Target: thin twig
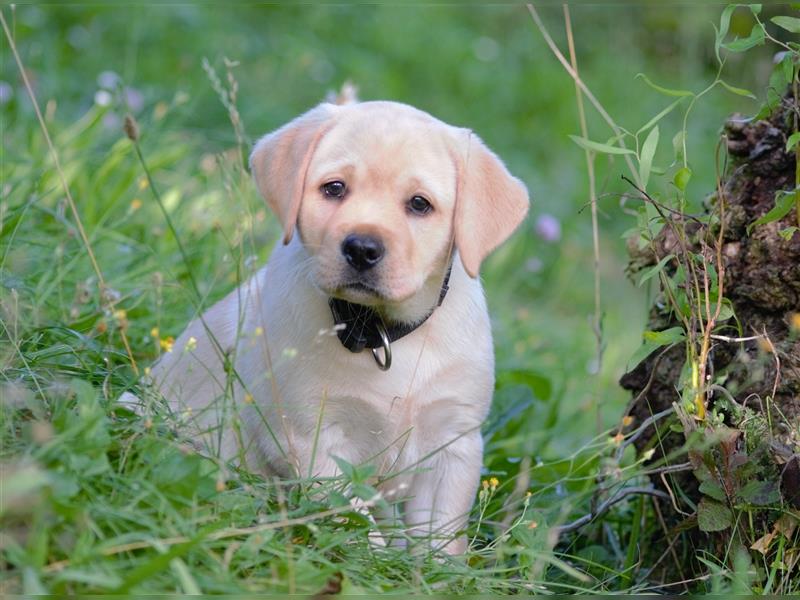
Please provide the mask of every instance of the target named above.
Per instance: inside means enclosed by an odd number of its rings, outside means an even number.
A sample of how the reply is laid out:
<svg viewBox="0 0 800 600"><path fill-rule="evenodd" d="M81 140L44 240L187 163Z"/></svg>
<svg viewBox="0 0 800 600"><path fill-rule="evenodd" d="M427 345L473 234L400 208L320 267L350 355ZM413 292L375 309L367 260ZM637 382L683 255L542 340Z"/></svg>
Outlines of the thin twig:
<svg viewBox="0 0 800 600"><path fill-rule="evenodd" d="M616 460L619 461L625 449L626 448L640 437L648 427L660 419L673 413L675 408L669 407L668 409L652 415L643 421L632 434L623 441L617 451Z"/></svg>
<svg viewBox="0 0 800 600"><path fill-rule="evenodd" d="M746 337L730 337L716 334L712 334L710 337L715 340L733 343L737 343L757 340L764 339L764 335L758 335Z"/></svg>
<svg viewBox="0 0 800 600"><path fill-rule="evenodd" d="M660 209L659 212L664 211L673 214L682 218L686 218L695 222L702 227L706 227L705 223L697 217L687 213L669 207L657 201L649 194L646 191L625 175L621 175L622 179L628 183L641 194L643 200L652 204L656 209ZM660 215L666 222L666 216L662 214Z"/></svg>
<svg viewBox="0 0 800 600"><path fill-rule="evenodd" d="M532 4L525 4L542 36L550 49L590 102L613 131L621 148L627 149L624 142L623 137L624 133L581 79L578 74L572 67L558 48L549 34L545 26L538 13ZM635 180L639 182L639 175L629 154L625 154L624 158Z"/></svg>
<svg viewBox="0 0 800 600"><path fill-rule="evenodd" d="M597 202L594 162L595 154L585 147L585 154L589 184L589 191L591 214L593 249L594 299L594 312L593 329L597 345L597 372L599 373L602 363L603 350L600 283L600 257ZM566 31L571 65L576 77L579 73L569 10L568 5L564 3L563 7ZM583 100L583 95L577 79L575 79L575 87L576 101L581 131L581 135L588 140L588 130Z"/></svg>
<svg viewBox="0 0 800 600"><path fill-rule="evenodd" d="M623 489L602 503L591 513L583 516L568 524L555 528L559 535L577 530L606 513L609 509L629 496L634 495L647 495L665 499L670 498L667 494L653 488L637 487L632 487Z"/></svg>
<svg viewBox="0 0 800 600"><path fill-rule="evenodd" d="M641 472L641 476L649 476L688 471L693 469L693 465L687 461L687 462L661 467Z"/></svg>

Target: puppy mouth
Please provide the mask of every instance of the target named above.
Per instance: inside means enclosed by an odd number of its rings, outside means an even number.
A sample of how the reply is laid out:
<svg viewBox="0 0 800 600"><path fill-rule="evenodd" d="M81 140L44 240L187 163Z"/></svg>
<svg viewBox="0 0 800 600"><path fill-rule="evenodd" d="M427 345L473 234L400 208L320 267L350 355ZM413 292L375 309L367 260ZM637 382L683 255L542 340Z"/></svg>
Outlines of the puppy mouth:
<svg viewBox="0 0 800 600"><path fill-rule="evenodd" d="M372 305L380 303L386 300L385 294L376 287L368 283L361 281L354 281L338 285L333 291L332 296L338 298L348 301L358 303Z"/></svg>

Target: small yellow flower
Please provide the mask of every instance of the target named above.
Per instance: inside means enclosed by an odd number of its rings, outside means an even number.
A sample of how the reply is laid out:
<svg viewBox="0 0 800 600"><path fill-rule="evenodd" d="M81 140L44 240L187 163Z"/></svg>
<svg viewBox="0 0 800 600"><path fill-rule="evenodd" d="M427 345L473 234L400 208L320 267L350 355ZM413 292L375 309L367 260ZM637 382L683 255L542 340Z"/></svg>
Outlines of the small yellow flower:
<svg viewBox="0 0 800 600"><path fill-rule="evenodd" d="M530 491L527 491L526 494L526 498L530 498L532 494Z"/></svg>
<svg viewBox="0 0 800 600"><path fill-rule="evenodd" d="M495 490L499 485L499 480L495 477L491 477L489 480L489 484L492 490Z"/></svg>
<svg viewBox="0 0 800 600"><path fill-rule="evenodd" d="M792 312L789 317L789 322L791 330L795 333L800 334L800 312Z"/></svg>
<svg viewBox="0 0 800 600"><path fill-rule="evenodd" d="M191 336L188 340L185 347L187 351L191 351L190 352L195 350L197 346L197 341L195 337Z"/></svg>
<svg viewBox="0 0 800 600"><path fill-rule="evenodd" d="M489 486L489 481L487 480L483 480L482 483L482 487L484 491L488 490Z"/></svg>
<svg viewBox="0 0 800 600"><path fill-rule="evenodd" d="M260 327L256 327L254 331L255 336L262 336L264 331L263 328L259 326Z"/></svg>
<svg viewBox="0 0 800 600"><path fill-rule="evenodd" d="M153 339L157 339L159 338L159 334L160 332L158 327L153 327L150 331L150 335Z"/></svg>
<svg viewBox="0 0 800 600"><path fill-rule="evenodd" d="M634 421L634 417L629 415L628 415L623 418L622 423L623 427L627 427L631 425Z"/></svg>
<svg viewBox="0 0 800 600"><path fill-rule="evenodd" d="M141 190L147 189L149 185L148 181L146 177L141 177L138 182L138 188Z"/></svg>
<svg viewBox="0 0 800 600"><path fill-rule="evenodd" d="M145 367L144 371L144 375L148 378L151 374L151 367L147 366L149 367Z"/></svg>
<svg viewBox="0 0 800 600"><path fill-rule="evenodd" d="M169 337L161 339L159 343L161 349L168 353L173 351L174 339L171 335Z"/></svg>
<svg viewBox="0 0 800 600"><path fill-rule="evenodd" d="M624 435L621 433L617 433L616 435L611 438L611 441L614 445L619 446L622 442L624 439Z"/></svg>
<svg viewBox="0 0 800 600"><path fill-rule="evenodd" d="M117 323L120 328L123 329L127 328L128 324L126 311L123 309L119 309L114 311L113 316Z"/></svg>
<svg viewBox="0 0 800 600"><path fill-rule="evenodd" d="M142 207L143 203L141 199L137 198L135 198L131 201L130 206L130 212L134 212L138 210Z"/></svg>
<svg viewBox="0 0 800 600"><path fill-rule="evenodd" d="M252 404L254 403L254 399L251 393L245 393L243 400L245 404Z"/></svg>

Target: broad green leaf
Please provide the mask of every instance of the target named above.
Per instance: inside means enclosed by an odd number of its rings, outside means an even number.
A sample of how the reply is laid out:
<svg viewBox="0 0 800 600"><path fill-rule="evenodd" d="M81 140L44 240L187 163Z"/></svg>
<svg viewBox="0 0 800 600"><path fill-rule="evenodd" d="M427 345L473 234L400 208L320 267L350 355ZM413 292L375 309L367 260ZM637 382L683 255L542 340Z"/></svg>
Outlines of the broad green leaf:
<svg viewBox="0 0 800 600"><path fill-rule="evenodd" d="M628 362L629 367L628 370L640 364L656 350L662 346L659 344L645 341L632 355Z"/></svg>
<svg viewBox="0 0 800 600"><path fill-rule="evenodd" d="M644 272L639 280L637 285L641 287L644 283L663 270L668 261L674 258L674 254L669 254L664 257L654 266Z"/></svg>
<svg viewBox="0 0 800 600"><path fill-rule="evenodd" d="M718 62L721 62L720 54L719 51L723 41L728 32L732 15L738 5L728 5L723 11L720 18L720 24L719 29L714 28L716 32L715 47L715 51Z"/></svg>
<svg viewBox="0 0 800 600"><path fill-rule="evenodd" d="M498 372L497 377L497 387L500 388L505 386L514 384L527 386L538 400L550 400L552 393L552 384L550 379L543 375L526 369L506 369Z"/></svg>
<svg viewBox="0 0 800 600"><path fill-rule="evenodd" d="M618 155L635 154L632 150L595 142L579 136L570 135L569 137L576 143L583 148L603 154L613 154Z"/></svg>
<svg viewBox="0 0 800 600"><path fill-rule="evenodd" d="M727 43L723 43L722 47L732 52L742 52L758 45L762 45L765 40L765 32L762 24L758 23L754 25L749 36L745 38L739 38Z"/></svg>
<svg viewBox="0 0 800 600"><path fill-rule="evenodd" d="M748 90L743 88L734 87L722 80L718 82L729 91L735 94L751 98L756 99L755 94Z"/></svg>
<svg viewBox="0 0 800 600"><path fill-rule="evenodd" d="M676 160L681 160L683 153L683 145L686 138L686 130L680 130L674 135L672 142L673 146L673 150Z"/></svg>
<svg viewBox="0 0 800 600"><path fill-rule="evenodd" d="M666 95L673 96L683 97L690 96L694 96L694 93L688 90L671 89L666 87L660 86L652 82L647 76L642 73L638 73L635 78L640 78L644 80L647 85L660 92Z"/></svg>
<svg viewBox="0 0 800 600"><path fill-rule="evenodd" d="M685 191L689 181L690 181L692 175L692 171L687 167L683 167L674 174L673 182L679 190Z"/></svg>
<svg viewBox="0 0 800 600"><path fill-rule="evenodd" d="M352 481L354 479L355 471L355 467L349 462L343 458L335 455L331 455L331 457L334 461L342 473L347 479Z"/></svg>
<svg viewBox="0 0 800 600"><path fill-rule="evenodd" d="M793 81L794 69L795 64L793 52L785 52L783 57L778 65L782 73L784 80L787 85ZM796 48L796 52L800 50Z"/></svg>
<svg viewBox="0 0 800 600"><path fill-rule="evenodd" d="M771 19L772 22L782 28L792 33L800 33L800 19L798 18L786 16L776 16Z"/></svg>
<svg viewBox="0 0 800 600"><path fill-rule="evenodd" d="M685 333L682 327L673 327L668 329L660 331L644 331L643 336L644 340L662 345L665 345L678 342L685 339Z"/></svg>
<svg viewBox="0 0 800 600"><path fill-rule="evenodd" d="M722 502L726 501L726 494L722 487L716 482L711 479L707 479L702 481L699 487L700 492L713 499Z"/></svg>
<svg viewBox="0 0 800 600"><path fill-rule="evenodd" d="M793 132L787 140L786 149L787 153L791 152L800 141L800 132Z"/></svg>
<svg viewBox="0 0 800 600"><path fill-rule="evenodd" d="M781 101L782 97L782 92L792 80L794 72L794 66L793 57L794 53L790 52L784 52L783 58L773 69L770 75L767 87L766 101L760 110L753 118L755 120L764 119L770 114Z"/></svg>
<svg viewBox="0 0 800 600"><path fill-rule="evenodd" d="M662 346L678 342L684 339L685 335L681 327L676 327L666 330L657 332L651 331L647 331L643 333L644 343L634 353L628 361L630 366L636 366L648 357L656 350Z"/></svg>
<svg viewBox="0 0 800 600"><path fill-rule="evenodd" d="M794 205L798 194L800 194L800 189L793 191L779 191L776 195L776 202L773 208L761 217L752 223L747 228L748 235L756 226L780 220L790 212Z"/></svg>
<svg viewBox="0 0 800 600"><path fill-rule="evenodd" d="M756 480L749 482L736 492L737 499L753 505L764 506L779 502L780 500L780 493L777 482Z"/></svg>
<svg viewBox="0 0 800 600"><path fill-rule="evenodd" d="M657 146L659 138L659 129L656 125L648 135L642 146L640 160L639 171L641 186L646 188L650 175L654 156Z"/></svg>
<svg viewBox="0 0 800 600"><path fill-rule="evenodd" d="M720 312L717 318L717 322L725 321L735 316L735 313L732 304L729 299L723 298L721 307L720 308Z"/></svg>
<svg viewBox="0 0 800 600"><path fill-rule="evenodd" d="M786 241L791 240L795 233L800 230L797 226L791 226L782 229L778 231L779 235Z"/></svg>
<svg viewBox="0 0 800 600"><path fill-rule="evenodd" d="M700 502L697 509L698 525L701 531L707 532L720 531L727 529L731 526L733 520L733 516L730 510L725 506L708 498L704 497Z"/></svg>

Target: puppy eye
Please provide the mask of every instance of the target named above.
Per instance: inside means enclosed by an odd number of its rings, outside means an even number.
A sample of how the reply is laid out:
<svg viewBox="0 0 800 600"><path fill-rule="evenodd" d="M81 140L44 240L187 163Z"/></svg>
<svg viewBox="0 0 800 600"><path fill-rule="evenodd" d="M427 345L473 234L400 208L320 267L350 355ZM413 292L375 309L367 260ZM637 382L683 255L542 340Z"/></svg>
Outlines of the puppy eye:
<svg viewBox="0 0 800 600"><path fill-rule="evenodd" d="M346 187L344 183L340 181L331 181L321 186L321 190L325 196L332 198L340 199L344 197L346 191Z"/></svg>
<svg viewBox="0 0 800 600"><path fill-rule="evenodd" d="M409 200L407 204L408 210L414 214L422 216L427 214L433 210L433 207L429 201L422 196L416 195Z"/></svg>

